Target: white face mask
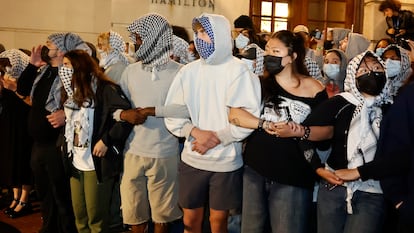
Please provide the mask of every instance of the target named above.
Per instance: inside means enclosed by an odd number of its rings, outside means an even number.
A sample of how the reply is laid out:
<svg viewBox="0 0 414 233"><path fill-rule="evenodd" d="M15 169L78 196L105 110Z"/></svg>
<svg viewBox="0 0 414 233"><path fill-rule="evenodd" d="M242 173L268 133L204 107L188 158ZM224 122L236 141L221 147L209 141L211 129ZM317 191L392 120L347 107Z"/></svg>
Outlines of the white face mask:
<svg viewBox="0 0 414 233"><path fill-rule="evenodd" d="M395 77L400 74L401 70L401 62L397 60L388 59L385 61L386 67L386 72L388 77L390 78Z"/></svg>
<svg viewBox="0 0 414 233"><path fill-rule="evenodd" d="M381 57L385 50L385 48L377 48L375 51L376 55L380 56Z"/></svg>
<svg viewBox="0 0 414 233"><path fill-rule="evenodd" d="M99 66L102 67L106 64L106 60L108 56L108 53L105 51L100 49L99 48L97 52L99 53Z"/></svg>
<svg viewBox="0 0 414 233"><path fill-rule="evenodd" d="M249 43L249 38L245 36L241 33L236 37L235 42L235 44L236 48L241 49L245 48Z"/></svg>
<svg viewBox="0 0 414 233"><path fill-rule="evenodd" d="M340 65L338 64L324 64L323 67L323 71L327 77L331 79L335 79L339 76L340 70Z"/></svg>

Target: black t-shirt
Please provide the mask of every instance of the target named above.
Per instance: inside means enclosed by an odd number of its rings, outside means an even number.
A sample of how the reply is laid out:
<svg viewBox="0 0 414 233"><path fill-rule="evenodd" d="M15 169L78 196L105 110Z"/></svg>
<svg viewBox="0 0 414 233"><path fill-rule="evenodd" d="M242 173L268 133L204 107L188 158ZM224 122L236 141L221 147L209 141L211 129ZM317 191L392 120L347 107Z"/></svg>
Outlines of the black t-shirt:
<svg viewBox="0 0 414 233"><path fill-rule="evenodd" d="M316 176L311 165L305 158L299 146L298 139L294 138L281 138L268 134L264 131L260 130L255 130L247 140L244 155L245 164L252 168L261 175L271 180L284 184L313 189ZM302 122L314 107L328 98L325 90L321 91L313 98L301 97L290 94L281 87L275 82L274 92L277 96L276 101L266 101L261 115L268 120L277 121L293 120L298 123Z"/></svg>
<svg viewBox="0 0 414 233"><path fill-rule="evenodd" d="M348 134L349 128L353 113L355 109L355 106L339 95L333 97L316 107L304 122L304 125L313 126L334 126L334 132L333 136L331 140L332 149L331 153L328 158L327 163L331 168L335 169L340 169L347 168L348 161L347 160L347 144Z"/></svg>

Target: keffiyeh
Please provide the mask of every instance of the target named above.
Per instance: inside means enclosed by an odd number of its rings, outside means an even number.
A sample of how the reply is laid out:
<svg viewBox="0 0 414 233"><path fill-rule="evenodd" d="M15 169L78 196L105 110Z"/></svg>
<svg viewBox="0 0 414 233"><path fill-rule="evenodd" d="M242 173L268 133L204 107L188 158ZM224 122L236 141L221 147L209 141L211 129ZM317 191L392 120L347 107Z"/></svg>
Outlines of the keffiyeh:
<svg viewBox="0 0 414 233"><path fill-rule="evenodd" d="M212 43L208 43L203 40L202 40L197 37L195 40L195 45L197 50L199 54L203 59L207 59L209 57L213 54L215 50L214 39L214 35L211 24L210 25L209 18L204 16L205 17L194 18L193 21L193 25L197 22L199 22L202 26L205 31L208 35Z"/></svg>
<svg viewBox="0 0 414 233"><path fill-rule="evenodd" d="M85 101L82 106L78 106L73 100L73 95L75 90L72 87L72 76L74 72L73 68L61 67L59 70L59 75L66 93L67 91L68 98L64 104L65 108L64 109L66 118L65 131L65 136L68 148L69 155L73 154L74 144L74 135L76 134L78 139L77 146L90 146L90 139L92 132L90 122L91 118L93 118L94 110L93 111L94 105L93 100ZM92 87L95 93L96 92L97 86L96 82L96 78L92 78Z"/></svg>
<svg viewBox="0 0 414 233"><path fill-rule="evenodd" d="M63 86L67 94L68 99L66 101L64 105L67 107L74 109L77 107L73 100L72 78L73 72L74 74L74 69L63 66L59 69L59 76L62 82Z"/></svg>
<svg viewBox="0 0 414 233"><path fill-rule="evenodd" d="M345 93L341 93L340 95L356 106L351 121L348 133L347 152L348 168L355 168L360 166L373 160L375 155L377 142L379 137L380 125L382 114L381 105L392 101L389 94L391 82L388 78L386 83L380 95L373 97L364 97L359 91L356 86L356 73L365 56L369 53L378 60L379 63L385 68L384 62L375 54L369 51L363 52L350 61L347 70L347 75L345 79ZM353 212L351 202L354 192L357 190L373 193L383 193L378 180L377 181L371 179L366 181L359 180L351 182L346 182L345 185L347 188L347 210L351 215Z"/></svg>
<svg viewBox="0 0 414 233"><path fill-rule="evenodd" d="M185 64L189 63L189 50L188 52L189 45L185 40L175 35L173 35L173 55L174 57L178 57L181 64Z"/></svg>
<svg viewBox="0 0 414 233"><path fill-rule="evenodd" d="M156 13L152 13L143 16L136 20L126 28L131 33L130 38L135 44L137 35L140 37L142 42L135 54L137 59L141 61L145 70L153 72L153 80L156 78L154 72L164 69L166 64L171 60L172 48L172 28L166 19L162 16Z"/></svg>
<svg viewBox="0 0 414 233"><path fill-rule="evenodd" d="M253 43L252 43L248 45L243 49L247 51L248 50L251 48L255 48L256 52L256 61L254 71L255 74L261 76L259 75L263 75L264 69L264 50L260 48L257 44Z"/></svg>
<svg viewBox="0 0 414 233"><path fill-rule="evenodd" d="M111 65L112 65L120 61L126 65L129 65L129 62L127 58L124 53L125 51L126 45L122 37L119 33L110 30L109 35L109 45L111 49L106 57L101 61L100 66L106 69Z"/></svg>
<svg viewBox="0 0 414 233"><path fill-rule="evenodd" d="M56 33L49 35L48 39L56 45L58 49L65 53L69 51L77 49L87 51L91 56L92 52L88 45L83 41L79 35L70 32L68 33Z"/></svg>
<svg viewBox="0 0 414 233"><path fill-rule="evenodd" d="M388 99L392 100L393 97L397 95L398 89L402 86L405 81L411 74L412 73L411 64L410 58L408 54L408 51L399 46L393 45L389 45L391 46L386 47L384 51L384 52L392 48L398 49L400 51L401 57L401 66L400 73L393 79L388 82L390 82L389 87L389 91L387 94L389 95Z"/></svg>
<svg viewBox="0 0 414 233"><path fill-rule="evenodd" d="M17 49L11 49L5 51L0 54L0 58L8 58L11 64L11 69L6 73L12 77L18 79L23 71L27 66L29 64L30 58L28 55Z"/></svg>

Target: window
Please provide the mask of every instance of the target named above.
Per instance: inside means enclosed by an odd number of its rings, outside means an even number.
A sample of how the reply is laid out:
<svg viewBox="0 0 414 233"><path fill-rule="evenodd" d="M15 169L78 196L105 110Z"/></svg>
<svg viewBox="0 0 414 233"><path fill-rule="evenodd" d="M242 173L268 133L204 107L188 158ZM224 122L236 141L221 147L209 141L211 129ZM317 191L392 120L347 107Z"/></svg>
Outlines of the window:
<svg viewBox="0 0 414 233"><path fill-rule="evenodd" d="M251 1L250 5L252 10L251 14L253 22L260 27L259 30L262 31L271 32L288 29L289 5L288 1L264 0L260 0L258 1Z"/></svg>
<svg viewBox="0 0 414 233"><path fill-rule="evenodd" d="M283 29L292 29L295 25L302 24L306 25L311 30L316 28L323 29L335 27L348 28L354 27L354 31L358 32L362 30L363 18L364 1L352 0L250 0L250 15L257 30L260 31L274 32Z"/></svg>

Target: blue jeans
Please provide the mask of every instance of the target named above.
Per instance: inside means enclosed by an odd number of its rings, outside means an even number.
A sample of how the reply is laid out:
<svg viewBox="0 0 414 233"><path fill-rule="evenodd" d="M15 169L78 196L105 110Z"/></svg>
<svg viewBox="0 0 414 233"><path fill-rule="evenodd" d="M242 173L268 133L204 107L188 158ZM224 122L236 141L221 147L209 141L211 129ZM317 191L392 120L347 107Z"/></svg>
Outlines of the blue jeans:
<svg viewBox="0 0 414 233"><path fill-rule="evenodd" d="M338 186L330 190L326 186L324 181L320 185L318 196L318 213L317 217L318 225L318 233L373 233L382 232L382 228L384 220L385 205L383 195L359 191L357 191L353 194L352 205L353 214L348 214L346 207L346 187Z"/></svg>
<svg viewBox="0 0 414 233"><path fill-rule="evenodd" d="M247 166L245 165L243 179L243 194L242 217L242 233L262 233L267 232L300 233L307 232L309 215L312 202L312 190L283 184L268 180ZM270 224L271 229L268 228Z"/></svg>

